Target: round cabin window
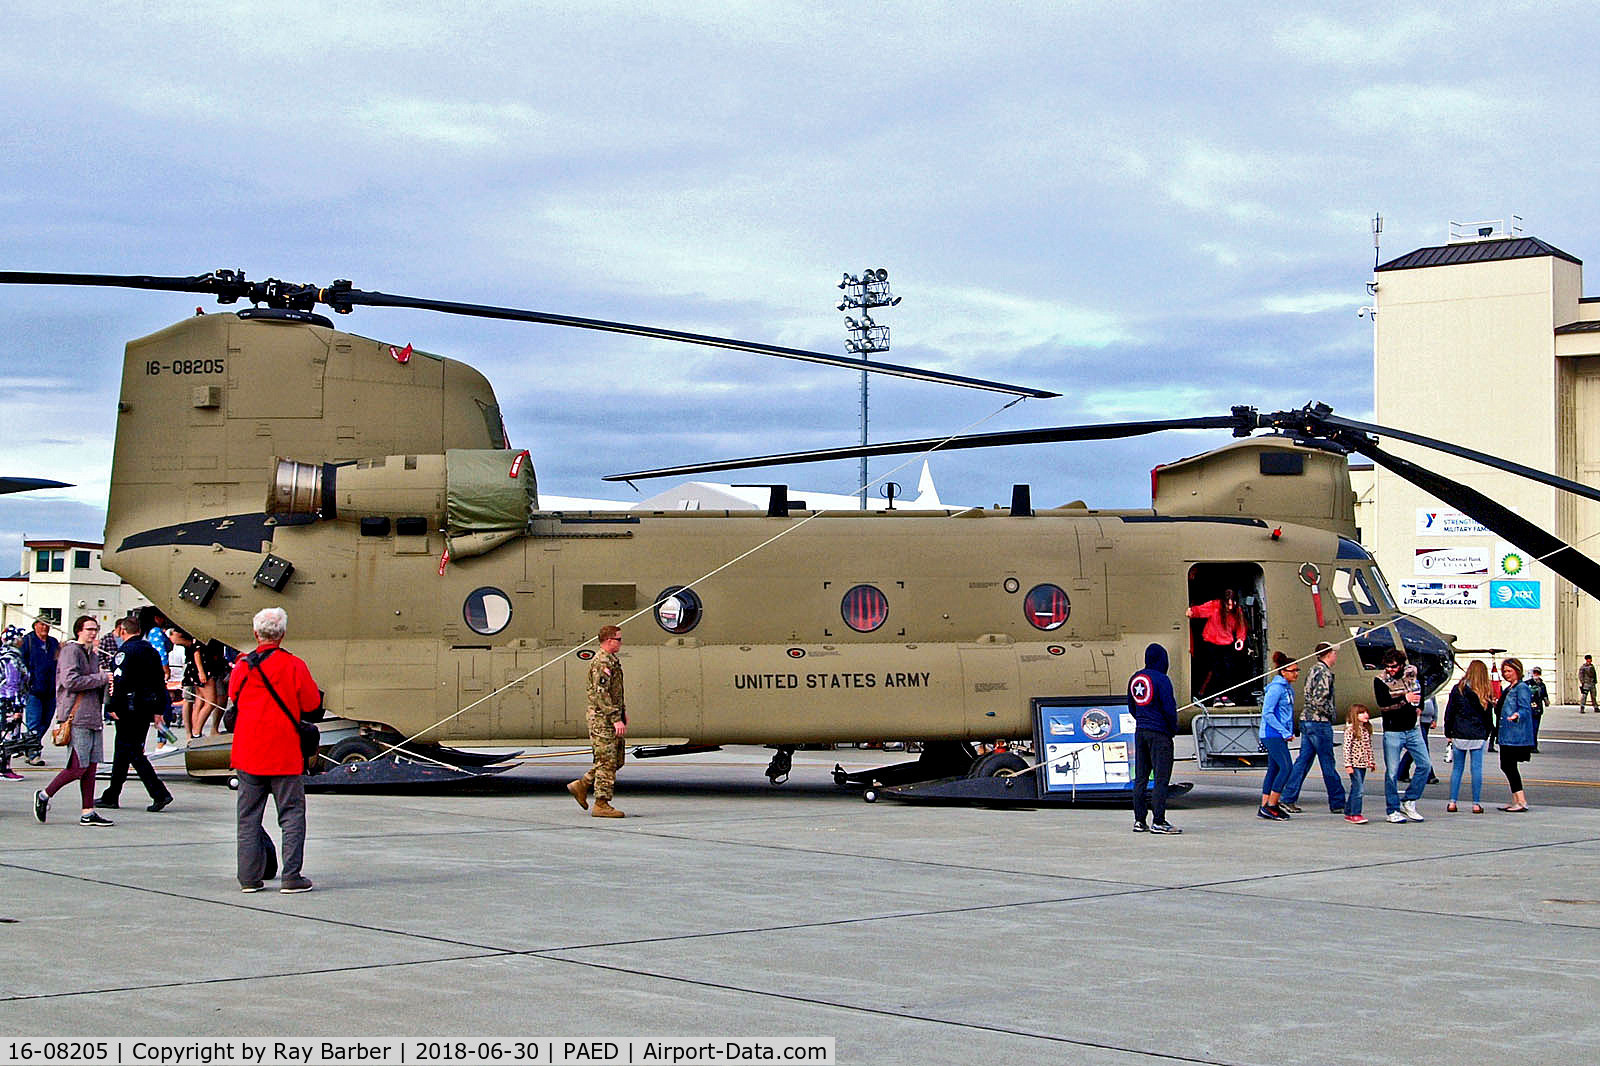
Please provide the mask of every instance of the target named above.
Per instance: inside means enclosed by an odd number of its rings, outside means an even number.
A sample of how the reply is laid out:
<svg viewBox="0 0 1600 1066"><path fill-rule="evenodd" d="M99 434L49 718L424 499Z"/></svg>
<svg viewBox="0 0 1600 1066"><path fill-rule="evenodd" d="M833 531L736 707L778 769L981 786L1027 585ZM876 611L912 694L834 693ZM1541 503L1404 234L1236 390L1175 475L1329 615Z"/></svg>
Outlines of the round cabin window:
<svg viewBox="0 0 1600 1066"><path fill-rule="evenodd" d="M656 597L654 612L656 621L666 631L673 634L684 634L695 628L702 616L702 602L692 589L680 586L674 586L666 589Z"/></svg>
<svg viewBox="0 0 1600 1066"><path fill-rule="evenodd" d="M1052 631L1063 625L1070 615L1070 602L1066 592L1052 584L1041 584L1031 589L1024 600L1024 613L1027 620L1034 628L1044 631Z"/></svg>
<svg viewBox="0 0 1600 1066"><path fill-rule="evenodd" d="M886 595L875 587L868 585L858 585L849 590L844 596L841 607L843 619L850 628L858 632L871 632L883 625L888 615L888 604Z"/></svg>

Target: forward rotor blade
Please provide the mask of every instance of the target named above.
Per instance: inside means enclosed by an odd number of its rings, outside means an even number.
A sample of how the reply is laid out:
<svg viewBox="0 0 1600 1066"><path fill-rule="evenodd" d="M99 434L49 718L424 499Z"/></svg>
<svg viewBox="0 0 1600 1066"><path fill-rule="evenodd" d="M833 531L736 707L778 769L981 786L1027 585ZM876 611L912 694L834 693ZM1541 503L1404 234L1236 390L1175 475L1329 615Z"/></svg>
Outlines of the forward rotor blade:
<svg viewBox="0 0 1600 1066"><path fill-rule="evenodd" d="M1116 439L1172 430L1235 428L1239 423L1237 416L1211 416L1193 418L1054 427L903 441L787 453L686 465L605 476L602 480L616 482L683 476L721 471L887 455L1031 444Z"/></svg>
<svg viewBox="0 0 1600 1066"><path fill-rule="evenodd" d="M1600 564L1558 538L1476 490L1394 455L1367 441L1353 441L1355 450L1448 505L1469 516L1592 596L1600 596Z"/></svg>
<svg viewBox="0 0 1600 1066"><path fill-rule="evenodd" d="M1600 491L1587 485L1485 453L1437 439L1389 427L1352 420L1337 416L1327 415L1321 419L1327 424L1385 438L1404 441L1469 460L1590 499L1600 501Z"/></svg>
<svg viewBox="0 0 1600 1066"><path fill-rule="evenodd" d="M340 280L325 288L279 281L247 282L241 272L221 271L193 277L177 277L5 271L0 272L0 284L26 284L116 287L216 295L223 304L245 299L270 306L309 310L319 303L341 313L349 313L353 306L394 307L428 310L461 316L534 323L631 335L772 356L853 370L1033 398L1053 398L1060 393L991 380L935 371L899 364L857 359L806 350L660 328L522 309L421 298L356 289Z"/></svg>
<svg viewBox="0 0 1600 1066"><path fill-rule="evenodd" d="M0 477L0 494L6 494L56 488L72 487L67 483L44 479L13 477Z"/></svg>

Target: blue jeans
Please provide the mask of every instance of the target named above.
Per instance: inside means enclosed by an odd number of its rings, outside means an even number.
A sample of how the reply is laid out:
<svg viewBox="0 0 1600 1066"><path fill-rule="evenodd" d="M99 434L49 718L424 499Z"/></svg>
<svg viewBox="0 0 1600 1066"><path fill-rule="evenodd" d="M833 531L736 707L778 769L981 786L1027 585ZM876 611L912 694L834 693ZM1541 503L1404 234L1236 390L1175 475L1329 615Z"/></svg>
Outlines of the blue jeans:
<svg viewBox="0 0 1600 1066"><path fill-rule="evenodd" d="M1402 756L1397 775L1408 775L1412 766L1412 760L1409 753ZM1419 728L1424 749L1428 751L1429 736L1431 729L1431 724L1419 722ZM1424 772L1424 777L1434 776L1431 770Z"/></svg>
<svg viewBox="0 0 1600 1066"><path fill-rule="evenodd" d="M54 693L42 697L30 690L25 693L25 715L24 719L26 728L37 737L42 737L49 725L54 713Z"/></svg>
<svg viewBox="0 0 1600 1066"><path fill-rule="evenodd" d="M1455 750L1453 754L1449 797L1451 802L1457 801L1465 764L1470 757L1471 765L1471 778L1472 800L1474 804L1481 804L1484 746L1470 751Z"/></svg>
<svg viewBox="0 0 1600 1066"><path fill-rule="evenodd" d="M1345 812L1347 816L1361 816L1363 807L1364 780L1367 772L1366 767L1359 767L1350 769L1348 792L1348 797L1346 801Z"/></svg>
<svg viewBox="0 0 1600 1066"><path fill-rule="evenodd" d="M1345 803L1345 789L1335 760L1333 728L1331 723L1305 720L1302 724L1302 737L1300 751L1292 767L1282 797L1284 803L1297 803L1304 782L1314 759L1318 762L1327 794L1330 809L1336 812L1343 811Z"/></svg>
<svg viewBox="0 0 1600 1066"><path fill-rule="evenodd" d="M1383 735L1383 745L1385 760L1385 795L1387 812L1391 814L1399 811L1401 799L1398 790L1397 776L1398 766L1402 753L1409 754L1414 761L1412 775L1403 797L1406 802L1414 802L1422 796L1433 768L1419 728L1391 732L1385 731Z"/></svg>
<svg viewBox="0 0 1600 1066"><path fill-rule="evenodd" d="M1268 757L1268 765L1262 788L1263 795L1269 795L1275 792L1281 792L1287 782L1291 766L1286 739L1275 737L1263 737L1260 742Z"/></svg>

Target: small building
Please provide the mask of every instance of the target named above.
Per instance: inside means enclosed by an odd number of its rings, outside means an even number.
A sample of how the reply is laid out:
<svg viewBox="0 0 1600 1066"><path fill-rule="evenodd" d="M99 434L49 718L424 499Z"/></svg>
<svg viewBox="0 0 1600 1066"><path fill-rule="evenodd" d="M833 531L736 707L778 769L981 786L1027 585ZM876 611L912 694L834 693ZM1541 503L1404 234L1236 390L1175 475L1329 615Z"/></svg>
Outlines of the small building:
<svg viewBox="0 0 1600 1066"><path fill-rule="evenodd" d="M28 629L36 618L44 618L53 628L57 636L70 635L71 621L84 614L96 617L105 632L118 618L151 602L115 574L101 568L102 543L86 541L41 539L24 540L21 571L0 583L4 590L0 595L0 624Z"/></svg>

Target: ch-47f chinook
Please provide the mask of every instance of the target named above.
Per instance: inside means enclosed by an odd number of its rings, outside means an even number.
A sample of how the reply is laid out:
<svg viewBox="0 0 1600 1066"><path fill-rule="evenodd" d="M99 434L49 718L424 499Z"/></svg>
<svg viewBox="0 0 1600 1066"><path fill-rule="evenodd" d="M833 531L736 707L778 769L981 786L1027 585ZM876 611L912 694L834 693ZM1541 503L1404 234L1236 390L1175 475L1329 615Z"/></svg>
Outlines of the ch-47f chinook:
<svg viewBox="0 0 1600 1066"><path fill-rule="evenodd" d="M292 643L324 689L327 709L360 729L331 756L357 759L416 744L518 746L584 742L587 647L600 624L625 623L630 742L664 754L734 743L777 747L769 776L781 780L793 748L811 742L920 739L925 775L990 774L1016 766L1016 756L974 758L973 740L1031 736L1033 700L1077 696L1117 698L1152 640L1169 647L1180 704L1193 695L1191 605L1237 588L1251 617L1250 674L1260 675L1269 648L1306 654L1318 640L1357 645L1338 665L1342 692L1361 692L1384 649L1402 645L1432 691L1451 674L1449 641L1398 610L1372 557L1357 542L1345 453L1355 450L1419 483L1598 595L1600 567L1487 499L1381 451L1372 433L1442 448L1599 498L1593 490L1448 444L1338 418L1325 408L1036 430L835 450L839 456L1123 437L1171 429L1229 429L1243 440L1155 470L1150 510L1102 512L1080 504L1035 511L1020 486L1009 509L812 513L776 487L766 512L554 512L540 510L530 456L510 447L491 384L466 364L338 331L314 307L405 306L678 339L863 369L857 360L594 320L364 292L344 282L316 289L223 272L187 278L0 273L0 283L114 285L250 299L255 310L192 317L126 346L103 560L191 634L248 649L252 614L270 604L289 610ZM875 363L870 370L1036 397L1053 393ZM612 481L815 459L809 453L614 475ZM1230 694L1241 709L1259 700L1259 681Z"/></svg>

